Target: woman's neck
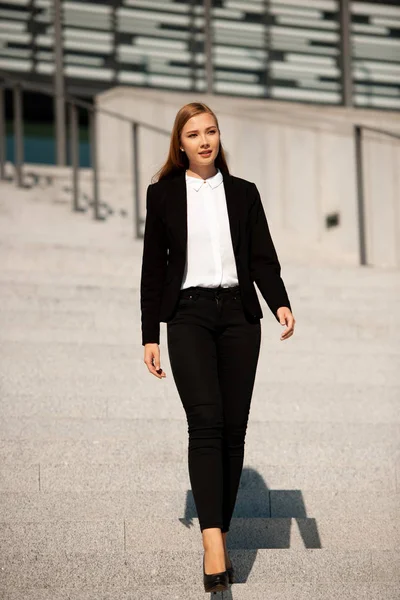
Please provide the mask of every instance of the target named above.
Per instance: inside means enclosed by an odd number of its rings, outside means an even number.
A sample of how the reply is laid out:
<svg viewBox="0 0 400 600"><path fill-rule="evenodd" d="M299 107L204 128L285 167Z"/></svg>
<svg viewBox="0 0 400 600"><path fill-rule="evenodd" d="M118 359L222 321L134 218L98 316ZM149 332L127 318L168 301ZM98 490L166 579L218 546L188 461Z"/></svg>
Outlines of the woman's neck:
<svg viewBox="0 0 400 600"><path fill-rule="evenodd" d="M186 170L186 172L189 176L202 179L205 180L217 174L218 170L215 166L216 165L211 165L203 168L201 167L195 167L195 170L190 169L190 168Z"/></svg>

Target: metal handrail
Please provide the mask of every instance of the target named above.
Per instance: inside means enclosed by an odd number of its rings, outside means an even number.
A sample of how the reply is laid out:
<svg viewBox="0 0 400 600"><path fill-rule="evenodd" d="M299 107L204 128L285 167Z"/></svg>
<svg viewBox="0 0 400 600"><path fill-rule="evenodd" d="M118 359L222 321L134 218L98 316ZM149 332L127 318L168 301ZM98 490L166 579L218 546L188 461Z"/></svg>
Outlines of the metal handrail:
<svg viewBox="0 0 400 600"><path fill-rule="evenodd" d="M368 265L366 235L366 219L364 183L363 165L362 148L363 136L362 134L363 130L373 131L400 140L400 134L389 130L384 130L365 125L355 124L354 127L355 151L356 169L357 195L358 226L359 234L359 250L360 264L364 266Z"/></svg>
<svg viewBox="0 0 400 600"><path fill-rule="evenodd" d="M95 110L104 114L129 123L132 124L136 124L143 127L170 136L170 131L158 127L135 119L133 119L106 109L96 107L91 103L77 98L69 94L64 94L62 97L66 103L72 103L81 108L91 111ZM56 97L56 94L51 86L37 84L14 76L5 71L0 70L0 79L6 81L10 81L13 85L18 84L33 91L54 97Z"/></svg>
<svg viewBox="0 0 400 600"><path fill-rule="evenodd" d="M93 211L95 220L103 220L99 210L99 195L96 132L96 120L99 113L109 116L130 124L133 131L134 165L134 217L136 225L136 236L138 236L139 226L139 193L140 189L138 155L139 143L138 145L139 127L170 137L170 131L161 128L94 105L67 94L58 97L53 88L28 81L11 75L7 72L0 70L0 179L5 179L5 164L6 160L5 141L5 129L4 89L10 86L13 90L14 122L14 153L15 179L18 187L23 187L23 176L22 169L24 161L23 150L23 124L22 95L24 89L34 91L55 98L62 98L64 105L69 106L68 116L69 124L69 139L71 158L73 195L72 210L81 211L78 200L79 190L78 176L79 168L79 130L78 107L86 110L89 116L89 134L91 154L91 163L93 174Z"/></svg>
<svg viewBox="0 0 400 600"><path fill-rule="evenodd" d="M387 136L392 137L399 139L400 139L400 133L396 133L392 131L380 129L365 125L355 125L355 127L360 127L361 129L368 130L380 133Z"/></svg>

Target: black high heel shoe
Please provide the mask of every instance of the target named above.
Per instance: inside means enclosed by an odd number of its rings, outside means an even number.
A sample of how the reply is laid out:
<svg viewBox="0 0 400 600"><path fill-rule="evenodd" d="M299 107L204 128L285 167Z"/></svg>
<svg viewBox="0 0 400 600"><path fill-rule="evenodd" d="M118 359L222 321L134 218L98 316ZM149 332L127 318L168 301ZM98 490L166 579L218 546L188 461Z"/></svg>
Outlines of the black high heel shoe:
<svg viewBox="0 0 400 600"><path fill-rule="evenodd" d="M203 580L205 592L212 592L227 591L229 584L229 580L228 571L226 570L222 572L213 574L206 574L204 565L205 559L203 553Z"/></svg>
<svg viewBox="0 0 400 600"><path fill-rule="evenodd" d="M235 582L235 573L234 568L231 562L231 567L227 567L227 570L229 582L231 584Z"/></svg>

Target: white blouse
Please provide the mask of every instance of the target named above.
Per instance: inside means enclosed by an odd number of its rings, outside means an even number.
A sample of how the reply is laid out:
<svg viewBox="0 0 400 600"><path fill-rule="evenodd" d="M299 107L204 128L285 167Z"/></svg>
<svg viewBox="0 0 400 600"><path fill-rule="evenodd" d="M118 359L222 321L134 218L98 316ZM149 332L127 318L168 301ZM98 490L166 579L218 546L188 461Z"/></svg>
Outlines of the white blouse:
<svg viewBox="0 0 400 600"><path fill-rule="evenodd" d="M228 287L238 285L238 280L230 230L223 179L220 168L215 175L205 180L190 176L186 172L187 200L187 228L188 232L187 247L187 257L181 289L193 286L215 287L219 286Z"/></svg>

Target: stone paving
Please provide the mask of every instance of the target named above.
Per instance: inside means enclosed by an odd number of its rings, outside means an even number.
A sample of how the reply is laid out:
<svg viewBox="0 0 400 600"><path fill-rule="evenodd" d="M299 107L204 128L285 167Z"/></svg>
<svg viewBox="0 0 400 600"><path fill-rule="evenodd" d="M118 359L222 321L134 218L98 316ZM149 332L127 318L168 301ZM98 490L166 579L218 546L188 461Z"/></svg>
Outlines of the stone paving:
<svg viewBox="0 0 400 600"><path fill-rule="evenodd" d="M0 596L1 600L154 600L203 598L201 539L187 471L187 425L168 362L165 324L161 325L161 363L168 376L161 381L150 375L144 364L140 333L139 288L142 242L133 240L129 224L99 223L25 190L16 190L9 184L0 184ZM400 279L398 271L336 264L334 257L323 264L304 249L282 247L286 238L277 236L283 275L297 320L295 337L280 343L281 329L261 297L263 338L247 435L245 462L234 518L228 540L239 581L220 597L238 600L398 600L400 596L400 350L399 337Z"/></svg>

